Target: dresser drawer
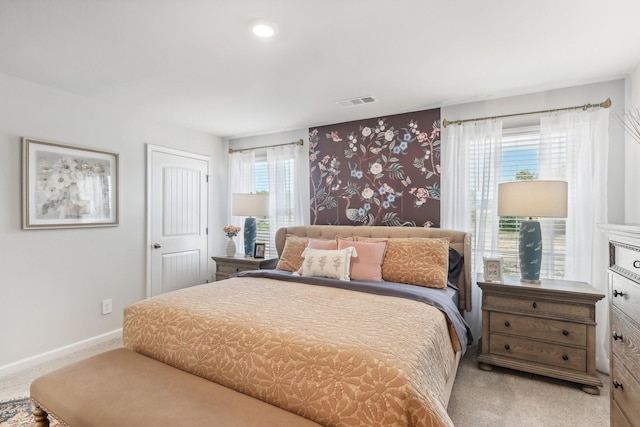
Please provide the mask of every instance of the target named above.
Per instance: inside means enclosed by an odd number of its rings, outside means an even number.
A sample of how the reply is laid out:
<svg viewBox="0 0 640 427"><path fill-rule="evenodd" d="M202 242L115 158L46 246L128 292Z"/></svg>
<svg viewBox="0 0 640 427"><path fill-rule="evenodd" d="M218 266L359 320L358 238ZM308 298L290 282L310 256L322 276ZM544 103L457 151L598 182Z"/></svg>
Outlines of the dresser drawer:
<svg viewBox="0 0 640 427"><path fill-rule="evenodd" d="M615 251L612 268L619 271L623 274L631 277L635 277L640 281L640 248L618 243L614 243Z"/></svg>
<svg viewBox="0 0 640 427"><path fill-rule="evenodd" d="M565 319L592 322L593 320L592 306L582 305L576 305L558 302L554 302L543 299L509 297L498 295L485 295L483 299L483 309L505 311Z"/></svg>
<svg viewBox="0 0 640 427"><path fill-rule="evenodd" d="M639 325L635 323L616 308L612 308L610 313L611 315L610 323L611 327L611 345L612 353L618 357L618 358L636 378L640 379L640 350L640 332Z"/></svg>
<svg viewBox="0 0 640 427"><path fill-rule="evenodd" d="M587 354L586 349L575 348L558 345L498 334L490 334L489 352L492 354L544 364L556 367L584 372L586 369L586 362Z"/></svg>
<svg viewBox="0 0 640 427"><path fill-rule="evenodd" d="M491 333L496 332L505 334L509 334L555 342L560 344L567 345L586 346L587 342L587 325L563 321L551 320L500 312L492 312L490 315L490 329Z"/></svg>
<svg viewBox="0 0 640 427"><path fill-rule="evenodd" d="M611 360L612 366L612 370L610 378L611 384L611 391L613 400L618 406L628 420L640 420L640 405L637 404L640 402L640 385L623 365L621 361L614 355Z"/></svg>
<svg viewBox="0 0 640 427"><path fill-rule="evenodd" d="M632 427L630 423L628 422L618 406L613 400L611 403L611 427Z"/></svg>
<svg viewBox="0 0 640 427"><path fill-rule="evenodd" d="M612 305L628 315L630 317L634 319L640 319L640 285L625 278L621 277L614 273L611 273L610 282L610 300Z"/></svg>

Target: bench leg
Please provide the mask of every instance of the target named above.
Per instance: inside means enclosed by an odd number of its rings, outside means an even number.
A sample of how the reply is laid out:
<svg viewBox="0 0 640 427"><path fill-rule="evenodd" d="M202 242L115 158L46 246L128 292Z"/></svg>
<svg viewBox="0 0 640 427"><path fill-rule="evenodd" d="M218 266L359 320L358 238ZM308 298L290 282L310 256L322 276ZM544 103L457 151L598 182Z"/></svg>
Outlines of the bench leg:
<svg viewBox="0 0 640 427"><path fill-rule="evenodd" d="M48 418L48 414L41 408L37 406L35 406L33 413L33 415L35 423L35 427L49 427L50 424Z"/></svg>

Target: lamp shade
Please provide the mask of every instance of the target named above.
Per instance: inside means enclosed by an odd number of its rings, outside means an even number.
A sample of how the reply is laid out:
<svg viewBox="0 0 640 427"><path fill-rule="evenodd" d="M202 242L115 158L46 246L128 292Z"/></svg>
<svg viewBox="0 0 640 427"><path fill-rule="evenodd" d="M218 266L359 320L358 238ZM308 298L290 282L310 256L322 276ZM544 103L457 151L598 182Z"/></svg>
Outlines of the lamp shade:
<svg viewBox="0 0 640 427"><path fill-rule="evenodd" d="M269 195L257 194L234 193L232 196L232 215L237 216L263 216L268 215L269 211L268 205Z"/></svg>
<svg viewBox="0 0 640 427"><path fill-rule="evenodd" d="M498 216L531 217L546 217L567 218L567 202L568 184L564 181L551 181L538 180L534 181L516 181L499 184L498 193Z"/></svg>

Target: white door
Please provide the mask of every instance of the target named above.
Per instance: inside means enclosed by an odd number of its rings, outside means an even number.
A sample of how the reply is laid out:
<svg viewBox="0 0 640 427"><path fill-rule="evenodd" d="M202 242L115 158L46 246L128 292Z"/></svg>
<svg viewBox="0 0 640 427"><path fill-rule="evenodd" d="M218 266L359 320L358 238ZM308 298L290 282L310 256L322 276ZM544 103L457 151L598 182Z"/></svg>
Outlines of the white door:
<svg viewBox="0 0 640 427"><path fill-rule="evenodd" d="M147 150L148 185L148 232L149 240L148 297L178 289L207 282L208 249L207 223L208 201L208 175L210 159L205 156L148 145Z"/></svg>

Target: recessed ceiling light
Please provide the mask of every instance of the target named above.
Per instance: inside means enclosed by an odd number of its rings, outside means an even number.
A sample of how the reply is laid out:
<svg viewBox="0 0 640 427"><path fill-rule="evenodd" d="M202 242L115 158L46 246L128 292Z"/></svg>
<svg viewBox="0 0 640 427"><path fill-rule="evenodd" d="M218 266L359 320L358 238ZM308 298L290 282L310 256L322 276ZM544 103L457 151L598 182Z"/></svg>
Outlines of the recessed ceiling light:
<svg viewBox="0 0 640 427"><path fill-rule="evenodd" d="M266 21L253 21L251 24L251 29L254 34L259 37L264 38L268 38L272 37L277 34L278 30L278 26L274 23Z"/></svg>

